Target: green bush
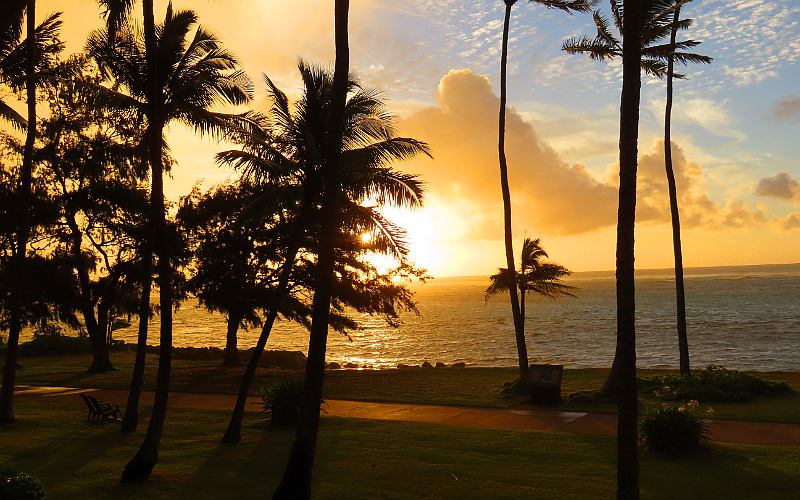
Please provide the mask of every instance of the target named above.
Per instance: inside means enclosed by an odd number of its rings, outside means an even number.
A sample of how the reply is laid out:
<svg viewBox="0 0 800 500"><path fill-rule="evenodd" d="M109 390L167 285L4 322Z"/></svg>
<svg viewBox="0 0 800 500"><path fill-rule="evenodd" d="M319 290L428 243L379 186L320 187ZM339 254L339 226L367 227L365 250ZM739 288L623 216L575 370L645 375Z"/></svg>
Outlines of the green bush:
<svg viewBox="0 0 800 500"><path fill-rule="evenodd" d="M772 382L738 371L712 365L701 371L694 371L691 376L669 375L653 377L643 381L646 388L661 399L671 401L683 401L696 400L704 403L747 402L756 397L777 397L792 394L793 390L785 383Z"/></svg>
<svg viewBox="0 0 800 500"><path fill-rule="evenodd" d="M264 412L270 416L270 420L272 424L281 425L296 425L298 421L300 408L302 403L304 384L303 379L291 378L283 378L277 384L261 389L260 394L263 402Z"/></svg>
<svg viewBox="0 0 800 500"><path fill-rule="evenodd" d="M73 354L81 354L91 352L91 344L88 338L80 337L57 335L35 335L31 341L20 344L19 349L19 354L30 356L50 355Z"/></svg>
<svg viewBox="0 0 800 500"><path fill-rule="evenodd" d="M0 469L0 499L7 500L38 500L45 497L45 491L43 483L38 479L30 475L10 469Z"/></svg>
<svg viewBox="0 0 800 500"><path fill-rule="evenodd" d="M676 403L664 405L652 412L645 414L640 423L640 439L642 443L648 450L663 454L671 454L684 453L696 450L702 446L708 439L708 421L706 417L711 416L712 412L709 408L704 415L700 410L698 402L693 400L687 403Z"/></svg>

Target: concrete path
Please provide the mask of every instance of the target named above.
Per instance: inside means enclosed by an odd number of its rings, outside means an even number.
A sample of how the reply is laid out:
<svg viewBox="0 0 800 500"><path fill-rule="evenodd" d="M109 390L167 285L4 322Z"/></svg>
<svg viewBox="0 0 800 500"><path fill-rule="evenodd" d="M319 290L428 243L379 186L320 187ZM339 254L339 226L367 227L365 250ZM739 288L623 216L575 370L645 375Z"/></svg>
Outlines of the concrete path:
<svg viewBox="0 0 800 500"><path fill-rule="evenodd" d="M509 408L482 408L394 403L382 403L344 400L329 400L323 407L323 416L329 416L391 421L428 423L460 427L598 434L616 434L617 415L600 413L571 412L538 408L530 405L520 405ZM714 441L751 444L800 446L800 424L792 424L722 420L710 421L710 438ZM127 391L114 389L99 389L56 387L19 386L16 393L21 397L74 398L76 405L82 404L76 396L81 393L90 393L101 400L123 405L127 398ZM235 396L225 394L185 393L173 392L169 398L169 406L173 408L230 411L235 401ZM260 398L251 395L247 402L246 411L257 412L262 410ZM154 393L150 391L143 391L141 401L142 405L152 405Z"/></svg>

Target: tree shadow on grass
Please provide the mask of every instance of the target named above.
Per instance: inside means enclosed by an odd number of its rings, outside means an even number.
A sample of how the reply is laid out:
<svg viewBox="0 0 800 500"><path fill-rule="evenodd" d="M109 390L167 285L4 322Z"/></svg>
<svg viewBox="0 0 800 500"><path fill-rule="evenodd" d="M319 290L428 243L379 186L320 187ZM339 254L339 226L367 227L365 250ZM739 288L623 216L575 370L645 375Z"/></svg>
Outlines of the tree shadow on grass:
<svg viewBox="0 0 800 500"><path fill-rule="evenodd" d="M188 480L199 491L209 492L206 498L269 498L277 486L284 469L294 437L294 427L272 427L259 418L245 425L242 431L243 440L237 443L222 443L221 438L224 428L220 428L219 435L215 436L207 455Z"/></svg>
<svg viewBox="0 0 800 500"><path fill-rule="evenodd" d="M662 456L647 452L642 452L642 476L643 492L666 498L727 498L731 499L790 498L800 490L800 469L797 459L797 448L781 447L739 446L712 444L693 454L681 456ZM786 459L794 461L795 474L787 473ZM679 482L668 478L680 478Z"/></svg>

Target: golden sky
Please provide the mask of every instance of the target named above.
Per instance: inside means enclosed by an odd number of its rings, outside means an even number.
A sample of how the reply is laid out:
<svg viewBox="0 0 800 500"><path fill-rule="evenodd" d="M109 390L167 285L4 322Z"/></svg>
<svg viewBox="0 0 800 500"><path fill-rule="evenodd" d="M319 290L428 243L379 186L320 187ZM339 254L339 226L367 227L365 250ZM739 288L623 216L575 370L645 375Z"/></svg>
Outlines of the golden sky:
<svg viewBox="0 0 800 500"><path fill-rule="evenodd" d="M416 213L389 211L408 230L414 259L436 276L488 274L503 263L502 218L496 144L499 1L443 2L355 0L351 2L351 42L353 67L366 85L383 89L398 120L400 134L428 141L436 160L419 159L401 167L422 175L428 190L427 207ZM548 12L544 20L521 13L512 37L508 150L517 246L525 236L541 237L552 258L576 271L614 268L616 202L617 68L595 65L560 54L556 42L574 33L591 31L591 20L572 15L556 33L562 19ZM719 77L698 74L684 101L676 100L675 165L684 227L683 246L686 266L700 266L800 262L800 170L797 143L788 139L798 127L791 94L778 90L768 99L788 99L771 118L756 117L777 128L768 147L735 99L743 92L756 93L797 73L794 55L784 55L792 64L758 69L755 75L777 73L762 80L717 54ZM297 93L297 57L325 64L333 63L331 0L282 1L230 0L175 1L176 8L194 8L205 26L221 36L226 46L237 54L259 89L256 106L265 107L260 75L266 73L291 95ZM671 234L660 139L661 87L658 81L644 82L637 236L637 268L671 267L672 260ZM176 125L168 136L177 165L166 189L171 200L187 193L199 179L207 187L233 177L233 172L214 166L212 156L224 147ZM88 32L100 24L98 6L89 0L39 1L39 14L62 10L68 51L80 50ZM156 1L156 12L163 14L166 3ZM710 22L701 17L700 29Z"/></svg>

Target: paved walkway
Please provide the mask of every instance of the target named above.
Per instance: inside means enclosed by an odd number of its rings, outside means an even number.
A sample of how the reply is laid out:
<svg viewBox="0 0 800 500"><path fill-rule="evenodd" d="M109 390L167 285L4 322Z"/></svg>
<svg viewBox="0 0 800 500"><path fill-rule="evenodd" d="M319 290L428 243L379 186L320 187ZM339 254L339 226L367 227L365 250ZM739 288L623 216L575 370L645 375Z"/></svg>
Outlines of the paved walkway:
<svg viewBox="0 0 800 500"><path fill-rule="evenodd" d="M330 416L392 421L430 423L461 427L599 434L616 434L617 415L600 413L572 412L544 409L526 405L520 405L510 408L481 408L393 403L382 403L342 400L329 400L324 407L324 415ZM710 423L711 440L723 442L754 444L800 446L800 424L793 424L724 420L715 420ZM99 399L123 405L127 398L127 390L54 387L20 386L17 394L22 397L51 397L62 398L73 397L81 393L91 393ZM175 408L230 411L235 401L235 396L224 394L186 393L173 392L169 398L169 407ZM251 395L247 402L246 411L256 412L262 409L260 398ZM154 392L144 390L141 401L145 405L152 404Z"/></svg>

